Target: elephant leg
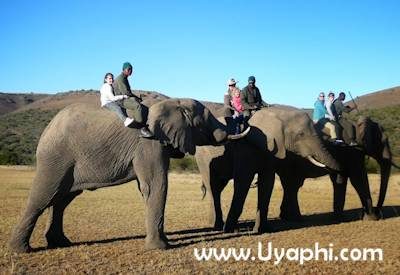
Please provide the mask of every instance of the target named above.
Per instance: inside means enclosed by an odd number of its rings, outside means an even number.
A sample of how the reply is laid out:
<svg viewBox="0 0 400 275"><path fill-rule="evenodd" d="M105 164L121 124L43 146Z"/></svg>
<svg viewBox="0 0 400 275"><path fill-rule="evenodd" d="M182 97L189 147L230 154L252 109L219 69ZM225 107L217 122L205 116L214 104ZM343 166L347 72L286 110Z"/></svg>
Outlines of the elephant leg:
<svg viewBox="0 0 400 275"><path fill-rule="evenodd" d="M280 177L283 189L283 197L280 209L281 210L280 215L280 219L288 221L301 221L302 217L299 206L298 199L298 193L300 188L304 182L304 178L295 176L285 176Z"/></svg>
<svg viewBox="0 0 400 275"><path fill-rule="evenodd" d="M168 184L168 174L169 159L166 152L161 149L154 146L150 149L154 151L150 154L140 154L140 157L136 157L133 162L133 166L137 175L140 184L140 188L145 202L145 222L146 228L145 249L164 249L168 247L168 240L164 233L164 216ZM153 146L156 141L154 141Z"/></svg>
<svg viewBox="0 0 400 275"><path fill-rule="evenodd" d="M29 240L32 233L35 225L39 216L43 213L44 209L48 206L48 201L33 201L31 198L18 224L14 229L11 238L9 242L9 247L11 251L19 253L30 252L31 248L29 244Z"/></svg>
<svg viewBox="0 0 400 275"><path fill-rule="evenodd" d="M350 179L352 184L356 191L359 197L363 207L363 219L366 220L375 220L380 219L378 218L373 210L372 199L369 186L369 183L367 171L365 169L361 169L361 174L360 174L356 176L355 175L351 175Z"/></svg>
<svg viewBox="0 0 400 275"><path fill-rule="evenodd" d="M65 235L63 231L63 216L65 208L71 203L73 199L77 196L83 192L81 191L77 191L75 192L69 193L56 201L53 204L49 209L49 217L45 235L48 244L48 248L65 247L69 246L72 244L68 238Z"/></svg>
<svg viewBox="0 0 400 275"><path fill-rule="evenodd" d="M252 232L262 233L267 231L267 224L268 210L271 197L274 185L275 177L275 172L258 173L258 186L257 184L258 192L258 199L257 206L258 204L257 211L255 225Z"/></svg>
<svg viewBox="0 0 400 275"><path fill-rule="evenodd" d="M247 173L242 169L234 178L234 192L232 201L231 205L226 221L224 228L224 232L231 233L229 232L234 232L235 227L237 226L238 220L242 212L245 201L252 181L254 177L254 173Z"/></svg>
<svg viewBox="0 0 400 275"><path fill-rule="evenodd" d="M227 180L223 180L219 179L219 180L214 179L216 180L211 180L211 197L212 197L210 201L210 224L212 224L215 230L222 230L224 225L223 218L223 216L221 206L221 194L223 190L226 186L228 182Z"/></svg>
<svg viewBox="0 0 400 275"><path fill-rule="evenodd" d="M27 206L18 224L13 231L9 244L10 249L15 252L29 252L31 249L29 242L32 233L37 220L44 210L51 205L53 198L57 196L61 191L61 187L60 185L66 174L70 171L71 167L67 168L50 166L46 163L42 165L39 161L38 164L36 174L32 184L32 186L28 200ZM71 186L66 186L63 188L68 188Z"/></svg>
<svg viewBox="0 0 400 275"><path fill-rule="evenodd" d="M340 179L341 183L338 183L338 174L334 173L336 174L330 174L330 177L333 184L334 193L333 208L334 212L334 216L336 219L340 219L342 217L344 208L347 185L347 180L349 179L345 176L341 176Z"/></svg>

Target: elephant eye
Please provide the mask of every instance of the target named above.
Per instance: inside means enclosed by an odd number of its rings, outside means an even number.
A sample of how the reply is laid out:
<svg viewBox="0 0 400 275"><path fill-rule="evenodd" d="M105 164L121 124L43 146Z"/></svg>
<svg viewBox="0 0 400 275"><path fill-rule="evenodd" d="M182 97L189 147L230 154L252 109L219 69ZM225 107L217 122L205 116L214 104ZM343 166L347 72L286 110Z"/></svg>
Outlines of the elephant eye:
<svg viewBox="0 0 400 275"><path fill-rule="evenodd" d="M305 136L304 132L300 131L302 132L299 132L298 137L299 138L303 138Z"/></svg>

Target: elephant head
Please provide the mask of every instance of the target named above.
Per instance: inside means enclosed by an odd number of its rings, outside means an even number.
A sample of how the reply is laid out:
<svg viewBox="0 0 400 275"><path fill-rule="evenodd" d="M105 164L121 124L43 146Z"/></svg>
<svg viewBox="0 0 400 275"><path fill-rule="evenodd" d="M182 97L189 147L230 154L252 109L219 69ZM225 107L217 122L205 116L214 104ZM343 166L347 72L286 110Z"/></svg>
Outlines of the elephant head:
<svg viewBox="0 0 400 275"><path fill-rule="evenodd" d="M274 107L263 109L255 113L249 121L249 124L263 133L254 133L250 132L247 138L262 148L272 152L277 158L282 159L286 158L287 152L291 152L307 159L317 166L322 167L327 167L334 170L339 170L339 166L326 149L319 138L316 132L312 121L305 112L293 107L285 106L274 106Z"/></svg>
<svg viewBox="0 0 400 275"><path fill-rule="evenodd" d="M380 167L381 173L381 181L379 197L377 205L378 212L380 210L383 204L385 197L387 189L388 182L390 175L392 165L397 166L393 163L392 158L392 154L390 149L388 137L384 132L384 130L382 126L372 120L368 117L360 117L357 122L356 129L357 143L363 147L366 154L374 158L378 163Z"/></svg>
<svg viewBox="0 0 400 275"><path fill-rule="evenodd" d="M220 145L227 141L244 137L248 132L236 135L229 135L226 126L217 120L205 106L198 101L190 99L167 99L152 105L149 109L148 121L149 128L160 141L164 143L170 144L175 148L184 153L194 154L196 150L196 145Z"/></svg>

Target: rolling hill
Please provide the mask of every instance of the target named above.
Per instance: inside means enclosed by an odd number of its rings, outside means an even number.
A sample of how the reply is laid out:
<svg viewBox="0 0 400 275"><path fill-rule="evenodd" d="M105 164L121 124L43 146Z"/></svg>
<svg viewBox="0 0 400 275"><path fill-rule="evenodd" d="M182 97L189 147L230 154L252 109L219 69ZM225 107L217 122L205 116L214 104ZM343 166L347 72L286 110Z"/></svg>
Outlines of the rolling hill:
<svg viewBox="0 0 400 275"><path fill-rule="evenodd" d="M79 90L62 93L54 94L15 93L0 93L0 116L7 113L25 111L30 109L53 110L59 110L73 103L84 103L96 105L99 105L99 92L96 90ZM368 109L377 109L385 107L400 105L400 86L399 86L371 93L358 97L354 98L355 103L360 111ZM164 99L169 97L165 95L157 92L149 91L137 90L133 92L137 95L141 95L145 99ZM203 102L206 106L218 116L219 115L222 104L213 102ZM354 106L352 100L349 100L349 95L347 95L347 104Z"/></svg>
<svg viewBox="0 0 400 275"><path fill-rule="evenodd" d="M376 109L380 108L393 106L400 105L400 86L399 86L371 93L355 98L354 100L357 106L360 111L368 109ZM354 104L350 99L348 94L347 97L347 102L350 106L354 106Z"/></svg>
<svg viewBox="0 0 400 275"><path fill-rule="evenodd" d="M45 98L47 97L51 97L51 95L45 94L23 93L0 93L0 115L15 111L16 110L28 105Z"/></svg>
<svg viewBox="0 0 400 275"><path fill-rule="evenodd" d="M73 103L85 103L99 106L99 92L94 90L79 90L56 94L36 94L30 93L22 94L0 93L0 164L30 164L34 163L35 157L35 151L40 135L45 127L56 113L63 108ZM400 87L395 87L354 98L361 115L368 115L383 125L390 137L393 153L399 163L400 157ZM141 96L145 103L150 103L156 100L168 98L169 97L157 92L141 91L138 90L133 93ZM218 117L222 115L222 103L202 102ZM359 115L355 111L353 116ZM350 106L353 102L348 102ZM312 110L305 110L309 112Z"/></svg>

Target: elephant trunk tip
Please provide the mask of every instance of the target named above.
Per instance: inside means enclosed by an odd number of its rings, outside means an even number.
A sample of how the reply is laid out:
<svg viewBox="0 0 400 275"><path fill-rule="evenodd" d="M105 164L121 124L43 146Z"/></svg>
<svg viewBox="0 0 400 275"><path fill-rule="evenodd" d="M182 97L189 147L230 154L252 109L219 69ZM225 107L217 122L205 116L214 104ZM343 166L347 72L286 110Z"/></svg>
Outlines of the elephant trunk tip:
<svg viewBox="0 0 400 275"><path fill-rule="evenodd" d="M222 144L227 139L228 135L227 131L221 129L217 129L213 131L213 136L216 142L216 144Z"/></svg>

